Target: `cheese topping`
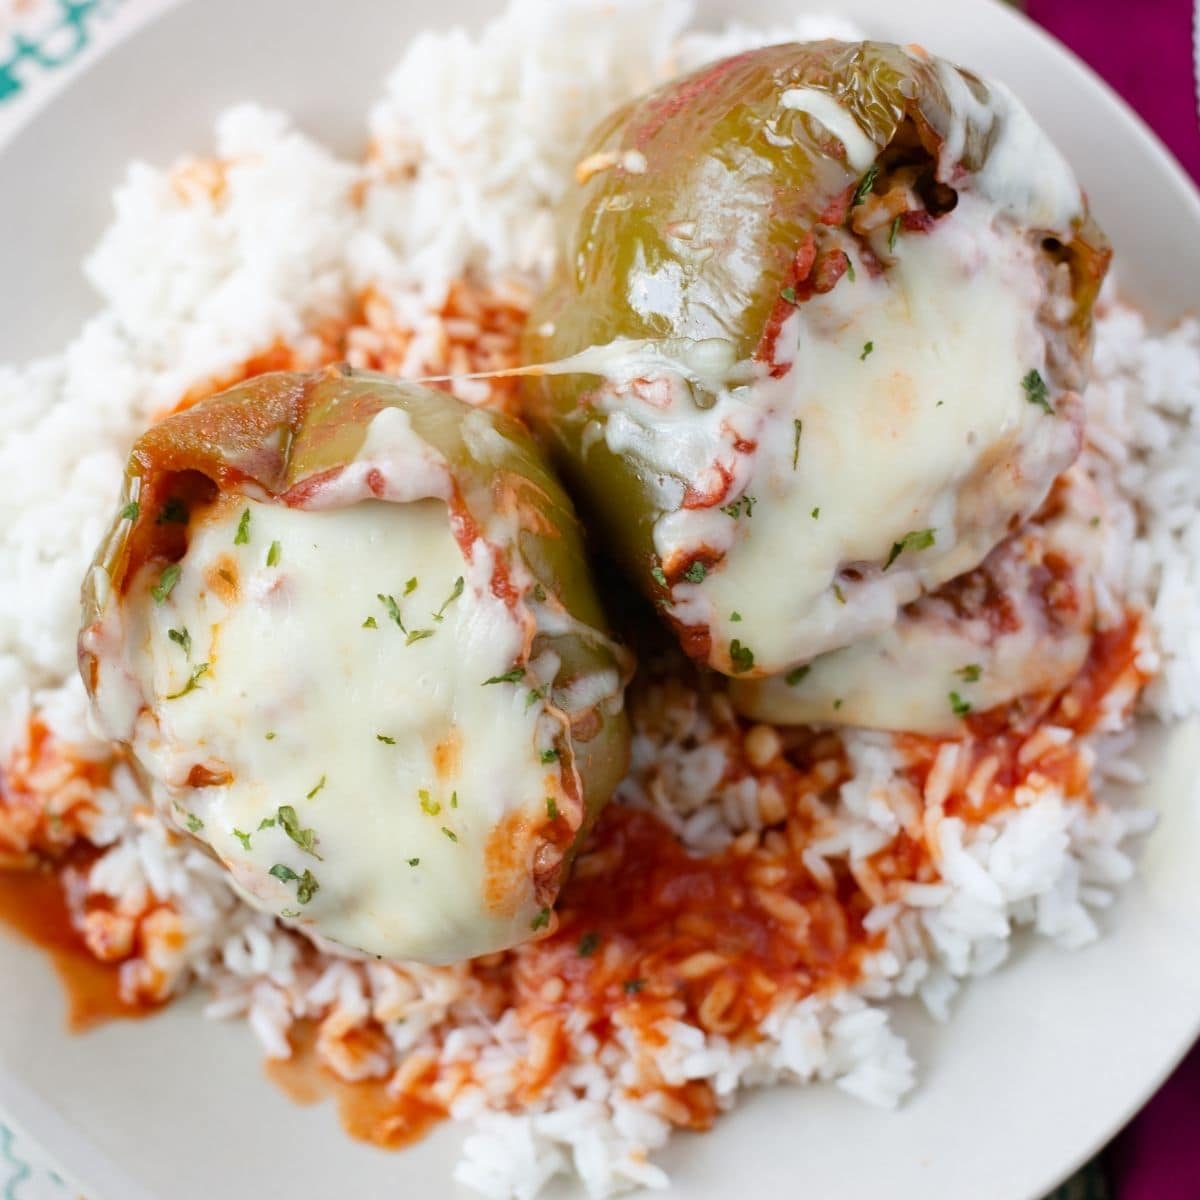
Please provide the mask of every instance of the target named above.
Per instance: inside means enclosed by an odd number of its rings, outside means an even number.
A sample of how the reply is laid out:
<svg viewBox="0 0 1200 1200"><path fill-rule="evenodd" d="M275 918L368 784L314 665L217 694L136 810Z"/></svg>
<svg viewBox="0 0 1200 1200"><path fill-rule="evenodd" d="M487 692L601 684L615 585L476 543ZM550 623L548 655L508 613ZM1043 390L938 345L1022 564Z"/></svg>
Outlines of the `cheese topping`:
<svg viewBox="0 0 1200 1200"><path fill-rule="evenodd" d="M968 121L987 132L988 146L986 161L972 177L972 186L1004 213L1033 228L1069 238L1072 222L1083 214L1083 198L1077 180L1065 157L1010 89L996 81L987 81L988 99L981 101L958 69L941 59L936 61L937 76L950 102L950 124L939 155L939 177L954 185L959 164L966 148Z"/></svg>
<svg viewBox="0 0 1200 1200"><path fill-rule="evenodd" d="M790 372L781 379L759 385L771 410L744 494L756 502L730 518L737 531L727 558L699 585L683 584L707 604L715 644L736 638L753 650L757 669L778 669L887 627L901 604L976 565L1003 535L1014 512L1026 515L1041 502L1054 474L1075 454L1075 430L1031 403L1020 382L1030 369L1045 370L1045 345L1035 319L1043 288L1029 247L1016 230L995 222L987 205L964 195L957 209L925 235L898 239L893 267L877 278L862 265L829 293L809 299L785 325L780 345L796 347ZM754 589L751 579L773 579L772 587ZM882 570L897 544L903 551ZM736 629L728 614L741 613Z"/></svg>
<svg viewBox="0 0 1200 1200"><path fill-rule="evenodd" d="M904 611L888 631L824 656L792 672L767 679L732 681L731 697L737 710L750 718L788 724L831 724L948 736L960 736L964 718L1023 697L1056 692L1076 676L1087 658L1097 613L1093 585L1108 539L1100 496L1083 477L1073 477L1067 510L1044 523L1030 525L995 551L982 566L989 579L950 584L951 596L936 592ZM1051 560L1058 573L1047 571Z"/></svg>
<svg viewBox="0 0 1200 1200"><path fill-rule="evenodd" d="M828 93L815 88L794 88L784 91L780 98L781 107L806 113L814 118L842 142L845 149L847 162L855 169L863 173L874 161L878 152L875 142L865 134L852 115Z"/></svg>
<svg viewBox="0 0 1200 1200"><path fill-rule="evenodd" d="M400 506L371 502L326 512L307 512L230 497L194 522L178 579L161 604L149 592L158 570L135 579L126 607L126 650L148 702L137 720L131 746L150 777L156 801L213 848L246 898L268 911L296 916L338 942L388 956L453 961L525 939L539 910L530 881L532 863L498 864L492 838L505 826L545 824L547 797L561 796L558 766L541 763L555 733L541 701L528 702L536 677L506 678L521 651L521 631L502 602L490 594L490 552L477 543L472 565L465 564L440 501L426 500ZM235 545L242 513L249 513L250 541Z"/></svg>

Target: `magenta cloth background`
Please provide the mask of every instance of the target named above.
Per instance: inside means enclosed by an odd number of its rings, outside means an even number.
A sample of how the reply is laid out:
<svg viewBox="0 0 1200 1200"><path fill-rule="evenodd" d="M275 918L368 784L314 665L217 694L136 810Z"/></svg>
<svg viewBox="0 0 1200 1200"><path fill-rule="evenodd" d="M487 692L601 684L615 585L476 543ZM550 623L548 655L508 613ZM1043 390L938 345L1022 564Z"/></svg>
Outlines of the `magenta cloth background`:
<svg viewBox="0 0 1200 1200"><path fill-rule="evenodd" d="M1197 90L1194 75L1193 27L1195 7L1192 0L1029 0L1023 5L1028 15L1065 43L1098 72L1138 111L1196 180L1200 181L1200 128L1197 117ZM1200 1182L1188 1199L1200 1198Z"/></svg>
<svg viewBox="0 0 1200 1200"><path fill-rule="evenodd" d="M1026 0L1026 12L1084 59L1138 111L1195 179L1200 182L1200 141L1193 45L1195 10L1192 0ZM1200 1045L1105 1154L1114 1200L1200 1200Z"/></svg>
<svg viewBox="0 0 1200 1200"><path fill-rule="evenodd" d="M1200 1057L1200 1047L1194 1049L1175 1074L1106 1153L1106 1162L1115 1200L1196 1200L1200 1193Z"/></svg>

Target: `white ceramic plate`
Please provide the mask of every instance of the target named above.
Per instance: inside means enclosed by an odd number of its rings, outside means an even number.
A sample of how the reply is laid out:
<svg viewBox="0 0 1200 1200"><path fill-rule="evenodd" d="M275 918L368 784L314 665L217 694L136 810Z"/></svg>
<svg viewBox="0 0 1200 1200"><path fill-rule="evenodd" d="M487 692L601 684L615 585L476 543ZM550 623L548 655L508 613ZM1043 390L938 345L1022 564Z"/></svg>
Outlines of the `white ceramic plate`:
<svg viewBox="0 0 1200 1200"><path fill-rule="evenodd" d="M901 1200L1033 1200L1051 1188L1115 1132L1165 1077L1200 1029L1200 738L1193 726L1149 733L1142 752L1164 822L1147 850L1140 879L1125 890L1100 943L1075 955L1023 944L1007 969L969 988L944 1029L912 1010L898 1014L920 1064L920 1088L897 1115L875 1112L830 1089L780 1090L753 1095L707 1137L677 1137L664 1159L677 1183L670 1195L707 1200L748 1193L760 1200L806 1195L832 1200L884 1195ZM305 128L351 154L361 147L363 114L407 38L420 26L479 22L494 5L477 0L443 0L435 6L367 0L300 6L289 0L195 0L172 9L110 52L33 117L0 151L0 257L7 286L0 290L0 362L59 347L93 306L76 266L108 218L108 189L134 154L161 161L208 145L213 114L230 102L252 97L290 110ZM53 1153L93 1200L236 1200L455 1195L450 1173L461 1133L448 1125L408 1152L389 1155L348 1141L330 1108L296 1108L265 1081L248 1031L202 1021L194 999L142 1024L117 1024L76 1039L63 1033L63 1003L48 963L26 946L0 938L0 1107ZM1013 85L1068 153L1116 245L1125 289L1161 322L1200 307L1200 199L1143 125L1085 68L1017 15L987 0L713 0L699 5L705 19L779 20L800 9L835 7L877 37L920 43Z"/></svg>

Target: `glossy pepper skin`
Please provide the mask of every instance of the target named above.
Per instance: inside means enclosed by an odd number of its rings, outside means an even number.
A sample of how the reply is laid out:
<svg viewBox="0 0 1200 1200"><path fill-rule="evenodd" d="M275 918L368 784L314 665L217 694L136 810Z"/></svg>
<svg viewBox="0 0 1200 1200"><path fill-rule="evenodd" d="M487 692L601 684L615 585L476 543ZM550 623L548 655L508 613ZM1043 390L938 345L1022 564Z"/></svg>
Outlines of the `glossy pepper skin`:
<svg viewBox="0 0 1200 1200"><path fill-rule="evenodd" d="M521 424L504 415L472 408L447 393L366 372L333 367L314 374L277 373L260 376L173 415L143 433L131 450L116 514L82 587L83 631L99 621L112 594L122 595L144 562L175 562L186 552L186 510L229 491L301 507L314 488L337 477L362 448L371 420L386 407L404 409L417 436L443 456L451 479L448 519L461 547L499 518L515 533L498 562L491 582L494 594L549 605L562 615L551 631L533 630L528 655L551 649L562 661L549 697L550 702L573 681L598 670L615 670L624 684L632 672L632 657L608 638L603 612L591 583L580 526L570 502ZM568 862L627 768L630 734L624 711L598 704L571 722L571 753L581 786L585 817L565 855ZM89 694L94 696L99 666L80 638L80 671ZM519 554L532 580L521 596L509 569ZM464 420L471 413L491 431L487 438L465 436Z"/></svg>
<svg viewBox="0 0 1200 1200"><path fill-rule="evenodd" d="M970 111L956 111L933 59L890 44L824 42L757 49L705 67L626 106L601 124L580 156L577 183L561 209L559 270L528 323L523 353L530 363L551 363L617 339L720 339L730 344L732 358L771 366L774 338L793 307L829 284L820 273L838 263L812 258L823 229L848 227L874 180L874 168L853 167L839 138L822 136L806 113L781 106L780 95L794 87L823 91L854 119L880 156L910 145L936 163L953 128L963 133L955 162L941 164L929 185L945 186L986 166L991 136ZM690 564L658 562L651 532L665 512L663 480L634 449L610 450L602 433L607 417L589 401L602 380L589 374L552 374L533 379L525 388L530 417L619 562L670 620L668 591ZM1091 311L1110 257L1108 243L1084 207L1068 238L1038 236L1046 273L1063 263L1069 273L1070 312L1054 331L1051 367L1060 387L1079 387L1090 349ZM962 70L958 75L975 99L987 100L988 85ZM898 217L901 236L929 218L924 211ZM677 623L685 648L704 660L707 646L689 641L689 631Z"/></svg>

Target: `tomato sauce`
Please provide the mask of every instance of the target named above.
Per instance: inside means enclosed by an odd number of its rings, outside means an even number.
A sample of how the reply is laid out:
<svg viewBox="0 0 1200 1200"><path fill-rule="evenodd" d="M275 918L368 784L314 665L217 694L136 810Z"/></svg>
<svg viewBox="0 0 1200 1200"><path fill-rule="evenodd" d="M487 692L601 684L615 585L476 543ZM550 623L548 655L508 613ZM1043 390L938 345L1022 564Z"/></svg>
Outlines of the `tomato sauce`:
<svg viewBox="0 0 1200 1200"><path fill-rule="evenodd" d="M67 1022L71 1032L80 1032L108 1020L120 1018L139 1018L153 1011L156 1006L129 1002L120 995L119 964L102 962L93 955L72 923L66 901L60 869L45 866L25 871L0 870L0 924L46 951L62 983L67 1003Z"/></svg>
<svg viewBox="0 0 1200 1200"><path fill-rule="evenodd" d="M1137 667L1139 641L1142 634L1142 623L1135 617L1131 617L1120 625L1096 634L1087 660L1081 672L1056 702L1051 719L1084 734L1094 728L1102 716L1104 699L1125 683L1128 687L1127 703L1132 705L1141 689L1151 678Z"/></svg>
<svg viewBox="0 0 1200 1200"><path fill-rule="evenodd" d="M410 1091L395 1095L389 1091L386 1080L372 1079L348 1082L339 1078L322 1065L317 1054L317 1024L312 1021L298 1021L289 1033L293 1056L283 1060L269 1060L265 1067L268 1078L297 1104L310 1105L331 1098L335 1103L342 1126L351 1137L388 1149L398 1149L418 1140L447 1115L444 1109L421 1098Z"/></svg>
<svg viewBox="0 0 1200 1200"><path fill-rule="evenodd" d="M633 1006L647 1025L669 1014L732 1037L748 1036L784 992L799 997L853 980L875 938L864 931L861 920L871 905L846 875L831 892L819 886L785 845L742 852L736 847L705 857L690 856L667 826L652 814L613 805L602 814L591 843L559 899L557 928L551 937L515 951L516 1003L531 1023L538 1013L584 1008L603 1026L618 1008ZM562 979L564 987L545 986L551 977Z"/></svg>
<svg viewBox="0 0 1200 1200"><path fill-rule="evenodd" d="M1093 803L1089 761L1073 738L1062 745L1046 739L1032 755L1028 749L1041 730L1050 727L1085 735L1095 727L1112 698L1130 707L1150 677L1137 666L1142 627L1141 619L1131 614L1119 625L1094 635L1087 659L1078 675L1062 693L1039 700L1027 700L970 716L966 722L973 736L961 743L963 758L956 777L968 782L975 770L986 765L989 781L981 796L970 802L962 787L952 789L944 803L945 814L980 821L1014 806L1017 789L1035 776L1041 785L1056 784L1067 798L1087 804ZM906 734L897 740L910 757L909 777L923 793L944 740Z"/></svg>

